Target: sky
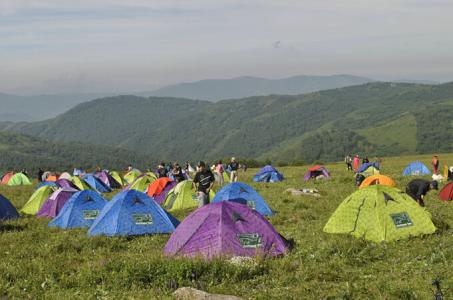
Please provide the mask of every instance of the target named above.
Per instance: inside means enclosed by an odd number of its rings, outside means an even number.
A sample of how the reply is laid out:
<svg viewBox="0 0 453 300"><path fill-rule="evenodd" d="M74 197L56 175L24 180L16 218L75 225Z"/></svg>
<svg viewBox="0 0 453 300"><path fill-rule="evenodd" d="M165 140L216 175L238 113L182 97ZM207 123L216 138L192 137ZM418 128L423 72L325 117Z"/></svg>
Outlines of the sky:
<svg viewBox="0 0 453 300"><path fill-rule="evenodd" d="M213 78L229 78L246 75L273 78L281 78L299 74L312 75L350 74L383 80L418 79L444 82L453 80L453 1L448 0L256 0L73 0L0 0L0 91L17 94L95 92L130 92L147 91L170 84Z"/></svg>

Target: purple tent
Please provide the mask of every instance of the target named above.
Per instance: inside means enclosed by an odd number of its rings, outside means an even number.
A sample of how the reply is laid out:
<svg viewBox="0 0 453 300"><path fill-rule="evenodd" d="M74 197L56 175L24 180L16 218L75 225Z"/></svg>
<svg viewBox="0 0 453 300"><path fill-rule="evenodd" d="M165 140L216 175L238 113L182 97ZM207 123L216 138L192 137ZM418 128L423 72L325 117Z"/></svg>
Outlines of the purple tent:
<svg viewBox="0 0 453 300"><path fill-rule="evenodd" d="M40 209L37 214L38 217L45 217L52 218L56 217L63 207L64 205L74 193L78 192L80 190L69 187L63 187L52 193L48 199L44 203Z"/></svg>
<svg viewBox="0 0 453 300"><path fill-rule="evenodd" d="M161 193L153 197L154 200L160 205L162 205L164 202L168 193L171 189L177 185L177 182L175 181L171 181L173 182L169 182L162 191Z"/></svg>
<svg viewBox="0 0 453 300"><path fill-rule="evenodd" d="M66 179L58 179L56 182L56 183L59 187L64 188L64 187L69 188L78 189L72 182Z"/></svg>
<svg viewBox="0 0 453 300"><path fill-rule="evenodd" d="M177 228L168 241L164 249L165 255L179 255L191 257L200 256L209 259L220 256L248 256L265 255L276 256L284 254L288 249L285 241L266 219L254 210L243 204L229 201L221 201L223 202L212 203L196 210L187 217Z"/></svg>
<svg viewBox="0 0 453 300"><path fill-rule="evenodd" d="M311 178L315 178L320 175L322 175L326 178L330 178L330 175L327 169L321 166L317 165L317 166L311 168L305 173L304 177L304 181L308 181Z"/></svg>
<svg viewBox="0 0 453 300"><path fill-rule="evenodd" d="M99 172L95 172L93 175L109 187L113 189L117 189L121 188L121 184L116 181L109 173L105 171L101 171Z"/></svg>

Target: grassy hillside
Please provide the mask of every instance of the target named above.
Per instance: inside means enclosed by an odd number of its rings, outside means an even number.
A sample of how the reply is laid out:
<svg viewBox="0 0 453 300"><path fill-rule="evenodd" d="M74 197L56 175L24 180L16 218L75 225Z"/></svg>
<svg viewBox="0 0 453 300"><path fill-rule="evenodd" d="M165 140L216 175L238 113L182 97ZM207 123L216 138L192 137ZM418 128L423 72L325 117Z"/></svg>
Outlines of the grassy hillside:
<svg viewBox="0 0 453 300"><path fill-rule="evenodd" d="M276 213L268 219L282 235L295 240L296 245L293 251L284 257L257 261L256 266L236 266L222 260L210 262L163 257L162 250L169 236L161 235L127 238L87 237L85 230L70 230L66 231L48 228L46 220L29 217L3 224L0 230L0 271L0 296L8 298L40 298L51 299L76 298L171 299L171 293L179 286L191 286L211 292L233 294L249 299L432 299L431 280L439 278L445 291L445 300L453 297L453 272L450 264L453 259L453 203L439 202L436 192L430 192L426 199L427 208L438 230L435 234L396 242L376 244L346 235L325 234L322 230L325 224L338 205L350 194L355 191L352 174L341 163L326 165L333 175L330 181L303 183L302 177L307 167L287 167L278 169L287 177L284 182L272 184L259 184L250 182L255 169L240 174L240 179L256 188ZM410 156L404 157L386 158L383 163L383 173L392 176L400 188L404 188L409 179L400 176L405 165L414 160L420 160L428 164L431 156ZM32 193L33 187L14 187L0 186L0 193L11 199L17 207L21 207ZM303 188L318 188L321 192L322 198L296 197L283 193L288 187ZM442 163L453 165L453 154L445 154L440 157ZM182 211L175 215L182 220L190 211Z"/></svg>
<svg viewBox="0 0 453 300"><path fill-rule="evenodd" d="M168 86L149 93L145 93L146 96L171 97L178 97L204 100L217 101L225 99L242 98L254 96L259 96L275 94L295 95L308 93L316 91L337 88L362 84L375 81L368 78L346 75L318 76L309 76L301 75L280 79L270 79L254 77L241 77L230 79L213 79L197 81L197 82L184 83Z"/></svg>
<svg viewBox="0 0 453 300"><path fill-rule="evenodd" d="M24 168L33 173L40 167L49 170L71 170L75 167L80 167L86 169L93 169L97 166L104 167L110 166L116 169L125 169L130 163L141 168L147 168L154 167L156 162L150 158L142 155L138 155L128 150L105 146L95 146L78 143L61 143L51 142L24 135L14 133L0 132L0 174L8 170L13 170L18 171Z"/></svg>
<svg viewBox="0 0 453 300"><path fill-rule="evenodd" d="M174 98L143 98L132 96L125 96L101 99L82 104L51 120L34 123L0 123L0 129L19 132L57 141L77 141L123 147L138 152L151 154L156 158L166 160L183 160L212 159L233 155L246 158L264 159L270 157L275 161L303 160L308 162L317 160L332 161L341 159L346 152L358 152L370 155L398 155L402 153L417 153L444 152L453 150L451 127L447 121L451 115L453 95L453 83L432 86L428 85L385 83L371 83L363 85L294 96L277 95L224 101L216 103Z"/></svg>

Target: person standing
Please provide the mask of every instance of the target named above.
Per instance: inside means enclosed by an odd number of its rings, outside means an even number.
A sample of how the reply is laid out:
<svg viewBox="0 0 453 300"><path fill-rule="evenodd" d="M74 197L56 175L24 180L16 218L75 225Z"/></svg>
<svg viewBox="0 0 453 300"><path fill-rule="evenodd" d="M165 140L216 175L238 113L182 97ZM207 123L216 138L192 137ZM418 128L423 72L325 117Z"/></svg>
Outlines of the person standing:
<svg viewBox="0 0 453 300"><path fill-rule="evenodd" d="M432 161L433 171L434 175L438 175L439 167L439 159L437 155L434 155L432 159Z"/></svg>
<svg viewBox="0 0 453 300"><path fill-rule="evenodd" d="M229 165L230 173L230 183L237 182L238 180L238 174L239 164L236 160L235 157L232 157L231 162Z"/></svg>
<svg viewBox="0 0 453 300"><path fill-rule="evenodd" d="M365 156L362 161L362 164L369 163L369 160L367 156Z"/></svg>
<svg viewBox="0 0 453 300"><path fill-rule="evenodd" d="M420 206L424 207L425 205L423 199L426 194L432 189L438 190L438 185L437 181L429 181L422 179L415 179L411 181L407 185L406 189L406 193L419 203Z"/></svg>
<svg viewBox="0 0 453 300"><path fill-rule="evenodd" d="M223 178L224 170L223 165L221 159L217 164L215 170L218 176L219 185L222 186L224 185L224 176Z"/></svg>
<svg viewBox="0 0 453 300"><path fill-rule="evenodd" d="M354 172L357 172L359 168L360 160L359 161L359 156L360 155L356 154L353 160L353 166Z"/></svg>
<svg viewBox="0 0 453 300"><path fill-rule="evenodd" d="M173 167L172 171L172 175L174 179L177 183L182 182L184 180L185 180L182 170L182 169L179 164L179 163L176 162Z"/></svg>
<svg viewBox="0 0 453 300"><path fill-rule="evenodd" d="M352 158L350 154L346 155L346 156L344 160L346 164L347 168L347 170L353 170L352 165Z"/></svg>
<svg viewBox="0 0 453 300"><path fill-rule="evenodd" d="M214 176L210 169L206 168L206 164L201 160L197 165L198 170L194 177L193 184L197 191L197 195L199 202L199 207L209 204L210 200L209 198L209 194L214 184L215 180Z"/></svg>
<svg viewBox="0 0 453 300"><path fill-rule="evenodd" d="M165 167L165 163L163 162L158 165L157 174L159 179L160 178L167 177L167 173Z"/></svg>
<svg viewBox="0 0 453 300"><path fill-rule="evenodd" d="M43 181L42 176L43 178L44 170L43 172L42 168L39 168L38 173L38 181L41 182Z"/></svg>

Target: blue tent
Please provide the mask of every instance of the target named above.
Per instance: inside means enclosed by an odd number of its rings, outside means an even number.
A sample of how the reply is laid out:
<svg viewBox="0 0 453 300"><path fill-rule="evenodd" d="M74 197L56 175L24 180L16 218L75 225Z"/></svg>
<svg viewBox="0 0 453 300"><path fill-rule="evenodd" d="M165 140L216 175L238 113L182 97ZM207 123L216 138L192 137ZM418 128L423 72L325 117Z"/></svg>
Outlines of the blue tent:
<svg viewBox="0 0 453 300"><path fill-rule="evenodd" d="M36 188L36 190L44 186L49 186L58 188L59 187L56 182L44 181L46 182L41 182Z"/></svg>
<svg viewBox="0 0 453 300"><path fill-rule="evenodd" d="M180 222L168 213L149 197L144 193L134 190L127 190L119 193L109 202L104 207L100 214L88 231L88 235L93 236L99 235L114 236L119 235L123 236L134 235L152 234L157 233L172 233Z"/></svg>
<svg viewBox="0 0 453 300"><path fill-rule="evenodd" d="M96 218L107 202L101 195L94 191L90 190L85 190L76 193L67 201L59 213L48 225L50 227L59 227L64 229L71 228L89 228L93 223Z"/></svg>
<svg viewBox="0 0 453 300"><path fill-rule="evenodd" d="M19 218L19 214L16 209L7 198L0 194L0 220L6 220L15 219Z"/></svg>
<svg viewBox="0 0 453 300"><path fill-rule="evenodd" d="M212 202L231 201L237 202L245 204L251 208L254 209L262 215L267 216L273 215L272 211L258 192L248 185L244 183L238 182L228 184L222 188L219 192L217 192Z"/></svg>
<svg viewBox="0 0 453 300"><path fill-rule="evenodd" d="M431 173L429 170L422 162L418 161L411 162L404 170L402 174L402 175L406 176L417 175L430 175Z"/></svg>
<svg viewBox="0 0 453 300"><path fill-rule="evenodd" d="M112 189L92 174L86 174L82 179L92 188L96 190L100 193L107 193L112 192Z"/></svg>
<svg viewBox="0 0 453 300"><path fill-rule="evenodd" d="M278 182L283 180L284 178L282 174L278 172L275 168L270 165L268 165L264 167L257 173L256 173L253 179L254 182Z"/></svg>
<svg viewBox="0 0 453 300"><path fill-rule="evenodd" d="M365 163L360 166L357 172L357 173L361 173L368 169L369 167L373 167L377 169L378 171L379 169L379 164L377 162L374 162L370 163Z"/></svg>

